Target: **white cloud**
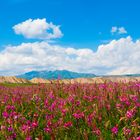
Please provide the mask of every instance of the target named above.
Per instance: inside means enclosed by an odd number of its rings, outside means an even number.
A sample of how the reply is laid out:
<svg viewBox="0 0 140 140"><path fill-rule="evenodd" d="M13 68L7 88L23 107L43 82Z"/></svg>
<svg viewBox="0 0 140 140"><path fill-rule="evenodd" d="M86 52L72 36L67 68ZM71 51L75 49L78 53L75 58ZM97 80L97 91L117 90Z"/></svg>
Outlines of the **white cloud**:
<svg viewBox="0 0 140 140"><path fill-rule="evenodd" d="M123 27L119 27L115 26L111 28L111 33L114 34L114 33L121 34L127 34L127 32L125 28Z"/></svg>
<svg viewBox="0 0 140 140"><path fill-rule="evenodd" d="M119 29L118 27L118 33L121 34L127 34L127 32L125 28L124 27L120 27Z"/></svg>
<svg viewBox="0 0 140 140"><path fill-rule="evenodd" d="M118 28L115 26L111 28L111 33L113 33L117 32Z"/></svg>
<svg viewBox="0 0 140 140"><path fill-rule="evenodd" d="M13 27L14 30L16 34L22 35L26 38L31 39L39 39L46 40L58 38L61 38L63 35L60 29L60 26L57 26L52 23L53 22L49 23L48 23L45 18L43 19L38 19L32 20L34 19L29 19L25 21L14 26Z"/></svg>
<svg viewBox="0 0 140 140"><path fill-rule="evenodd" d="M136 73L140 73L140 40L138 40L134 42L131 38L132 37L128 37L126 38L122 38L118 40L114 40L105 45L104 44L99 46L96 52L93 52L93 50L85 48L86 49L77 49L70 47L65 47L57 45L53 45L46 42L45 41L32 43L22 43L21 45L15 46L7 46L4 50L0 52L0 74L14 75L17 74L22 73L33 70L46 70L65 69L80 72L88 72L98 74L117 74Z"/></svg>

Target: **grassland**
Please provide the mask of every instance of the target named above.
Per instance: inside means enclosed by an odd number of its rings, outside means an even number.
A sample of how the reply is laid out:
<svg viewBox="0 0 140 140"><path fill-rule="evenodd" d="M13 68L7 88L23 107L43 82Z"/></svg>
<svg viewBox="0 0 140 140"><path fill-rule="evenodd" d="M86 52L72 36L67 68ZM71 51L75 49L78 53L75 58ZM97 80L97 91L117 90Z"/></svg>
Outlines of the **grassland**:
<svg viewBox="0 0 140 140"><path fill-rule="evenodd" d="M52 140L56 139L61 140L65 139L66 140L117 140L140 140L140 82L117 83L117 82L86 84L87 83L82 84L78 83L72 84L63 84L58 82L47 84L0 84L0 139L3 140Z"/></svg>

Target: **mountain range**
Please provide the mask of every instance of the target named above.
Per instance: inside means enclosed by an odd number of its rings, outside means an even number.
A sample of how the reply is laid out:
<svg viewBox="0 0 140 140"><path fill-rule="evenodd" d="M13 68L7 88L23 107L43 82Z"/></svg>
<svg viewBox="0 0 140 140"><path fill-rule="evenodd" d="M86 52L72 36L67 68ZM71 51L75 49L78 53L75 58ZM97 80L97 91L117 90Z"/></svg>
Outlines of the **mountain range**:
<svg viewBox="0 0 140 140"><path fill-rule="evenodd" d="M97 76L95 74L85 73L79 73L66 70L56 70L54 71L32 71L21 75L15 76L18 78L22 78L30 80L34 78L40 78L52 80L53 79L68 79L83 78L92 78Z"/></svg>

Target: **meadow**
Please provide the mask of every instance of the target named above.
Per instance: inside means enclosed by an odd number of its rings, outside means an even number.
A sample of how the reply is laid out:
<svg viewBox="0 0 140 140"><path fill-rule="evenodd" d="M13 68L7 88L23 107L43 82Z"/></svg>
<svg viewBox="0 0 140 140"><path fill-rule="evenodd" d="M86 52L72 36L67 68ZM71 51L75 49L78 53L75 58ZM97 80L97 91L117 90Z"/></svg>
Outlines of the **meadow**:
<svg viewBox="0 0 140 140"><path fill-rule="evenodd" d="M140 140L140 82L118 83L113 82L97 84L81 84L77 83L73 84L63 84L58 81L56 83L46 84L26 84L22 85L18 84L1 84L0 87L0 140L56 140L121 140Z"/></svg>

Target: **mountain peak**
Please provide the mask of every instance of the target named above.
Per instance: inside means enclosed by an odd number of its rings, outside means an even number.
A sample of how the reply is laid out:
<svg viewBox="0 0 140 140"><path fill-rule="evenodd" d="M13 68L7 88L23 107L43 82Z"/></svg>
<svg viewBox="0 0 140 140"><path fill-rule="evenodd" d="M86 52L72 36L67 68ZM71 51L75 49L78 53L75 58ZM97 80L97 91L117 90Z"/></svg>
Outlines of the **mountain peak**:
<svg viewBox="0 0 140 140"><path fill-rule="evenodd" d="M34 78L38 78L49 79L59 79L57 78L64 79L68 79L83 78L92 78L96 76L95 74L83 73L74 72L66 70L59 70L49 71L45 70L47 71L31 71L21 75L16 76L19 78L24 78L30 80Z"/></svg>

